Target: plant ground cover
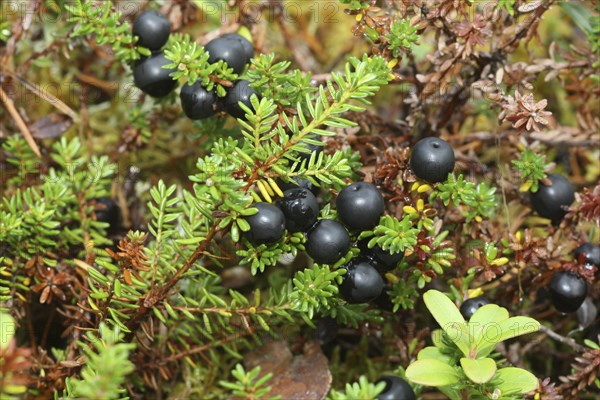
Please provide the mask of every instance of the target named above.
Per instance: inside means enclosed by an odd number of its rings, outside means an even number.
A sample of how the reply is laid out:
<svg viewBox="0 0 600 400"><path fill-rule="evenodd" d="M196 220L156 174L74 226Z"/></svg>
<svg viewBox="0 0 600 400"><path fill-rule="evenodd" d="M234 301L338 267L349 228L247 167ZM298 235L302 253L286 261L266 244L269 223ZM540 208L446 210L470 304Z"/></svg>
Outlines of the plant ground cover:
<svg viewBox="0 0 600 400"><path fill-rule="evenodd" d="M600 7L592 1L518 0L326 0L320 1L278 0L7 0L0 4L0 399L143 399L147 398L190 399L594 399L600 394L600 283Z"/></svg>

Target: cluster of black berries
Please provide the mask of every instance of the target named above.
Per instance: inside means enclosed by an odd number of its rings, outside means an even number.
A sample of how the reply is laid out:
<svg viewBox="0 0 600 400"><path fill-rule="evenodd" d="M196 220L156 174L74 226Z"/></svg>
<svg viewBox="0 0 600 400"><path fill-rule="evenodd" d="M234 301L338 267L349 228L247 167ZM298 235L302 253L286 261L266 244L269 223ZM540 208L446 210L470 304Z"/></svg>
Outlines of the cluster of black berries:
<svg viewBox="0 0 600 400"><path fill-rule="evenodd" d="M307 239L305 248L308 255L317 263L334 264L347 254L352 244L352 240L349 231L356 234L376 226L384 212L384 198L374 184L359 182L348 186L341 191L336 200L338 218L342 223L327 219L318 220L319 206L316 197L309 189L299 187L286 190L283 198L272 204L261 202L254 205L259 211L246 219L250 226L247 236L253 244L264 244L273 243L281 239L287 229L291 232L305 232ZM361 255L342 267L348 270L340 289L341 294L349 303L361 303L371 301L380 295L383 289L383 279L380 274L393 268L402 258L402 254L393 255L376 246L372 249L368 249L365 243L359 243Z"/></svg>
<svg viewBox="0 0 600 400"><path fill-rule="evenodd" d="M176 86L176 81L169 75L176 70L162 68L171 63L161 49L166 43L170 34L170 26L166 16L154 10L147 10L140 14L135 21L133 27L133 34L139 37L138 44L152 51L152 55L137 62L133 70L135 85L144 92L152 97L159 98L167 96ZM198 81L191 85L186 84L181 88L180 99L182 108L187 116L191 119L196 120L210 117L220 110L224 110L236 118L243 118L245 113L239 105L239 101L249 107L252 94L259 94L249 86L249 82L245 80L238 80L228 89L225 98L219 99L215 91L207 91ZM254 52L252 44L244 37L236 33L231 33L210 41L204 48L209 54L209 63L215 63L222 60L237 74L241 74L253 56Z"/></svg>

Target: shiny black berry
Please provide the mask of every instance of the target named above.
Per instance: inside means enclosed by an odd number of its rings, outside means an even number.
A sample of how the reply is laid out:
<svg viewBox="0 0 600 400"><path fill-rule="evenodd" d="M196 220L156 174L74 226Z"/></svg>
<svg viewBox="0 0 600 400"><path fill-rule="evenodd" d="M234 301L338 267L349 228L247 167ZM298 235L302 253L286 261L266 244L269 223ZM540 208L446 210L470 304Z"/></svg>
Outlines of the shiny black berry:
<svg viewBox="0 0 600 400"><path fill-rule="evenodd" d="M109 224L108 231L114 231L119 227L121 215L119 206L113 199L106 197L96 199L95 210L96 221L104 222Z"/></svg>
<svg viewBox="0 0 600 400"><path fill-rule="evenodd" d="M385 382L386 386L382 392L377 396L376 400L416 400L415 394L411 386L404 380L399 377L395 376L384 376L375 383Z"/></svg>
<svg viewBox="0 0 600 400"><path fill-rule="evenodd" d="M285 216L287 229L292 232L306 232L316 223L319 212L319 206L316 198L312 192L306 189L298 188L285 190L283 199L278 200L277 204L280 208Z"/></svg>
<svg viewBox="0 0 600 400"><path fill-rule="evenodd" d="M343 267L347 272L343 277L343 281L340 287L340 294L347 302L352 304L367 303L377 298L383 290L384 284L383 280L381 276L368 259L361 258L351 260L348 264Z"/></svg>
<svg viewBox="0 0 600 400"><path fill-rule="evenodd" d="M568 179L561 175L557 174L551 174L547 176L553 185L547 186L542 184L538 185L538 191L534 193L530 193L530 199L533 209L541 216L545 218L551 219L554 224L559 223L567 213L566 209L572 204L575 199L574 195L575 191Z"/></svg>
<svg viewBox="0 0 600 400"><path fill-rule="evenodd" d="M582 277L575 273L568 271L560 271L555 273L551 279L549 286L549 292L552 303L557 310L564 313L571 313L577 311L577 310L585 300L587 293L587 283Z"/></svg>
<svg viewBox="0 0 600 400"><path fill-rule="evenodd" d="M455 156L452 147L445 141L439 138L433 137L428 137L420 140L414 147L410 159L410 165L415 175L419 178L432 183L441 182L447 180L448 174L453 171L455 163Z"/></svg>
<svg viewBox="0 0 600 400"><path fill-rule="evenodd" d="M293 182L285 182L279 178L276 181L276 182L281 190L284 191L295 188L301 188L309 190L316 196L319 194L320 187L313 185L309 180L296 177L292 177Z"/></svg>
<svg viewBox="0 0 600 400"><path fill-rule="evenodd" d="M589 243L585 243L575 249L574 254L575 259L578 263L581 260L583 264L593 265L600 268L600 247L596 245Z"/></svg>
<svg viewBox="0 0 600 400"><path fill-rule="evenodd" d="M375 245L373 248L369 249L368 246L368 238L359 242L358 246L361 251L361 255L368 258L372 260L375 267L382 273L387 272L395 268L402 259L405 253L401 252L392 254L388 251L383 250L379 245Z"/></svg>
<svg viewBox="0 0 600 400"><path fill-rule="evenodd" d="M354 231L362 231L370 229L376 226L384 212L385 205L383 197L378 189L373 184L365 182L360 182L349 185L339 193L336 202L337 215L347 228Z"/></svg>
<svg viewBox="0 0 600 400"><path fill-rule="evenodd" d="M252 43L242 35L235 33L229 33L231 34L226 34L222 36L223 39L234 40L240 43L244 50L245 64L249 63L251 58L254 56L254 49Z"/></svg>
<svg viewBox="0 0 600 400"><path fill-rule="evenodd" d="M199 80L192 85L184 84L181 90L180 97L181 105L187 117L193 120L197 120L211 117L215 112L214 106L217 100L217 95L212 91L207 91L201 84Z"/></svg>
<svg viewBox="0 0 600 400"><path fill-rule="evenodd" d="M486 297L482 296L472 298L468 299L462 303L460 307L460 311L463 317L468 321L478 309L485 305L490 304L490 301Z"/></svg>
<svg viewBox="0 0 600 400"><path fill-rule="evenodd" d="M235 82L233 87L227 89L227 93L225 97L222 101L223 109L232 116L236 118L245 119L245 111L240 107L239 102L252 109L251 96L254 94L260 97L258 93L250 87L250 83L245 80L240 80Z"/></svg>
<svg viewBox="0 0 600 400"><path fill-rule="evenodd" d="M212 64L221 60L227 63L228 67L232 68L236 74L241 74L249 60L246 55L246 51L241 41L228 38L219 37L206 44L205 49L209 54L208 62Z"/></svg>
<svg viewBox="0 0 600 400"><path fill-rule="evenodd" d="M343 225L335 221L325 219L317 222L311 230L307 234L307 239L305 247L307 253L315 262L325 264L332 264L344 257L350 248L351 242L349 234Z"/></svg>
<svg viewBox="0 0 600 400"><path fill-rule="evenodd" d="M134 22L132 30L133 34L139 37L137 44L153 51L160 50L166 43L170 34L170 25L166 16L154 10L146 10L139 15Z"/></svg>
<svg viewBox="0 0 600 400"><path fill-rule="evenodd" d="M257 213L246 218L247 221L250 226L250 230L246 233L248 240L255 244L267 244L276 242L283 237L285 230L285 218L283 212L277 207L275 205L263 202L254 203L253 207L258 209Z"/></svg>
<svg viewBox="0 0 600 400"><path fill-rule="evenodd" d="M158 98L166 96L173 90L177 83L169 74L176 70L162 68L172 62L166 59L163 52L153 54L149 57L139 61L135 66L133 70L135 85L145 93L153 97Z"/></svg>

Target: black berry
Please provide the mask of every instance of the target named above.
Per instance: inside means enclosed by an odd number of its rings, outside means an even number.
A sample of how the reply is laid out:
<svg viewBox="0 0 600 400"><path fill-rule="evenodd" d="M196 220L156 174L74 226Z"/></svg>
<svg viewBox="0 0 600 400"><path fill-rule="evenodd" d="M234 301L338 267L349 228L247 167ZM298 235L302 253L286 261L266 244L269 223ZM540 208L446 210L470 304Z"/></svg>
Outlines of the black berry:
<svg viewBox="0 0 600 400"><path fill-rule="evenodd" d="M208 62L212 64L222 60L237 74L241 74L245 66L249 60L246 56L246 51L241 41L228 38L219 37L206 44L205 49L209 54Z"/></svg>
<svg viewBox="0 0 600 400"><path fill-rule="evenodd" d="M362 231L370 229L376 226L384 212L384 201L383 197L377 188L373 184L365 182L359 182L348 186L341 191L336 200L336 207L339 219L351 230L356 231Z"/></svg>
<svg viewBox="0 0 600 400"><path fill-rule="evenodd" d="M348 271L344 276L343 281L340 287L340 293L347 302L352 304L367 303L377 298L383 290L384 284L383 280L381 276L368 259L359 258L351 260L348 264L343 267Z"/></svg>
<svg viewBox="0 0 600 400"><path fill-rule="evenodd" d="M139 61L135 66L133 70L135 85L145 93L153 97L158 98L166 96L173 90L177 82L168 75L175 70L162 68L172 62L165 58L164 52L154 54L149 57Z"/></svg>
<svg viewBox="0 0 600 400"><path fill-rule="evenodd" d="M460 311L463 317L468 321L478 309L485 305L490 304L490 301L486 297L482 296L472 298L468 299L462 303L460 307Z"/></svg>
<svg viewBox="0 0 600 400"><path fill-rule="evenodd" d="M287 229L292 232L307 231L316 223L319 212L319 206L317 200L312 192L306 189L298 188L285 190L283 199L278 200L277 204L280 208L285 216Z"/></svg>
<svg viewBox="0 0 600 400"><path fill-rule="evenodd" d="M439 138L433 137L429 137L420 140L414 147L410 159L410 165L415 175L421 179L433 183L445 181L454 168L455 162L455 156L452 147L445 141Z"/></svg>
<svg viewBox="0 0 600 400"><path fill-rule="evenodd" d="M250 230L246 234L249 240L255 244L267 244L276 242L283 237L285 230L285 218L283 212L277 207L275 205L263 202L254 203L253 207L258 209L257 213L246 218L246 219L250 226Z"/></svg>
<svg viewBox="0 0 600 400"><path fill-rule="evenodd" d="M236 118L245 119L245 111L237 104L240 102L252 109L251 96L254 94L260 97L258 93L250 87L250 83L245 80L240 80L235 82L233 87L229 88L225 97L222 101L224 110L232 116Z"/></svg>
<svg viewBox="0 0 600 400"><path fill-rule="evenodd" d="M242 46L244 50L245 64L249 63L251 58L254 56L254 49L252 43L242 35L235 33L229 33L231 34L226 34L222 36L223 39L232 40L239 42Z"/></svg>
<svg viewBox="0 0 600 400"><path fill-rule="evenodd" d="M404 253L402 252L392 254L388 251L383 250L379 245L375 245L373 248L369 249L368 246L368 238L359 242L358 246L361 251L361 255L368 258L372 260L373 263L377 270L383 273L391 270L396 267L398 263L402 260Z"/></svg>
<svg viewBox="0 0 600 400"><path fill-rule="evenodd" d="M577 311L577 310L585 300L587 293L587 284L583 278L577 274L569 271L559 271L553 275L549 285L549 291L550 297L555 308L559 311L565 313L571 313Z"/></svg>
<svg viewBox="0 0 600 400"><path fill-rule="evenodd" d="M415 394L411 386L404 380L396 376L384 376L375 383L385 382L386 386L382 392L377 396L376 400L416 400Z"/></svg>
<svg viewBox="0 0 600 400"><path fill-rule="evenodd" d="M134 22L132 30L133 34L139 37L138 45L149 49L153 51L160 50L166 43L170 34L170 25L168 19L162 14L154 10L146 10L139 15Z"/></svg>
<svg viewBox="0 0 600 400"><path fill-rule="evenodd" d="M121 214L120 209L117 203L113 199L106 197L96 199L95 210L96 220L102 222L108 223L109 225L108 231L113 231L119 227Z"/></svg>
<svg viewBox="0 0 600 400"><path fill-rule="evenodd" d="M584 264L592 265L600 268L600 247L596 245L589 243L585 243L575 249L574 254L575 259L578 263L581 259Z"/></svg>
<svg viewBox="0 0 600 400"><path fill-rule="evenodd" d="M212 91L207 91L201 84L199 80L191 86L187 84L183 85L180 94L180 99L183 110L189 119L196 120L211 117L215 112L214 106L217 100L217 95Z"/></svg>
<svg viewBox="0 0 600 400"><path fill-rule="evenodd" d="M307 253L315 262L325 264L332 264L344 257L350 248L351 242L349 234L343 225L335 221L325 219L317 222L311 230L307 234L307 239L305 247Z"/></svg>
<svg viewBox="0 0 600 400"><path fill-rule="evenodd" d="M319 191L319 187L312 184L309 180L296 177L292 177L293 182L285 182L279 178L276 181L280 189L285 192L287 190L295 188L301 188L309 190L316 196L318 195Z"/></svg>
<svg viewBox="0 0 600 400"><path fill-rule="evenodd" d="M575 199L574 195L575 191L572 185L564 176L557 174L551 174L547 177L553 184L549 186L541 184L538 187L538 191L534 193L530 193L530 199L533 209L541 216L545 218L551 219L554 224L558 223L566 214L566 209L572 204Z"/></svg>

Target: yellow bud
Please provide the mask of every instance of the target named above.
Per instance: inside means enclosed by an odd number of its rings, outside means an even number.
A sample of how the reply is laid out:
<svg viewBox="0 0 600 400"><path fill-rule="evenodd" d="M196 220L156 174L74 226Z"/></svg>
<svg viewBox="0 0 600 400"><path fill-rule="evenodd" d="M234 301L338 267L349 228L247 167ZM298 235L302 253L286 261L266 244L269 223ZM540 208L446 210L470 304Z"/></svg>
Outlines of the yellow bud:
<svg viewBox="0 0 600 400"><path fill-rule="evenodd" d="M501 257L501 258L496 259L491 262L491 265L498 266L502 266L508 263L509 261L509 259L505 257Z"/></svg>
<svg viewBox="0 0 600 400"><path fill-rule="evenodd" d="M418 199L417 202L417 209L418 211L422 211L424 208L424 203L423 199Z"/></svg>
<svg viewBox="0 0 600 400"><path fill-rule="evenodd" d="M468 298L472 298L477 297L483 295L484 291L480 288L475 288L477 289L469 289L468 292L467 290Z"/></svg>
<svg viewBox="0 0 600 400"><path fill-rule="evenodd" d="M272 202L272 199L269 194L265 186L262 181L258 180L256 183L259 190L261 194L266 201L270 203Z"/></svg>
<svg viewBox="0 0 600 400"><path fill-rule="evenodd" d="M420 185L420 183L418 182L414 182L411 188L411 191L414 191L418 189Z"/></svg>
<svg viewBox="0 0 600 400"><path fill-rule="evenodd" d="M389 282L393 283L397 283L399 280L399 278L395 275L390 272L389 272L385 274L385 276Z"/></svg>
<svg viewBox="0 0 600 400"><path fill-rule="evenodd" d="M533 184L533 182L529 180L527 181L521 185L519 189L521 192L525 192L529 191Z"/></svg>
<svg viewBox="0 0 600 400"><path fill-rule="evenodd" d="M521 231L517 231L515 235L517 242L522 242L523 238L523 235Z"/></svg>
<svg viewBox="0 0 600 400"><path fill-rule="evenodd" d="M269 177L268 180L268 182L274 192L280 197L284 197L284 195L277 183L274 179Z"/></svg>
<svg viewBox="0 0 600 400"><path fill-rule="evenodd" d="M481 216L477 215L476 217L475 215L475 220L478 222L482 222L482 220Z"/></svg>
<svg viewBox="0 0 600 400"><path fill-rule="evenodd" d="M359 22L361 21L364 15L361 13L362 14L357 14L356 17L356 21Z"/></svg>
<svg viewBox="0 0 600 400"><path fill-rule="evenodd" d="M403 209L404 212L408 214L416 214L417 212L417 211L414 207L410 206L404 206Z"/></svg>
<svg viewBox="0 0 600 400"><path fill-rule="evenodd" d="M398 64L398 60L396 59L392 59L394 60L389 61L387 65L388 67L388 68L392 69L394 67Z"/></svg>
<svg viewBox="0 0 600 400"><path fill-rule="evenodd" d="M430 185L427 184L420 186L417 191L419 192L417 193L423 193L428 191L432 189Z"/></svg>

